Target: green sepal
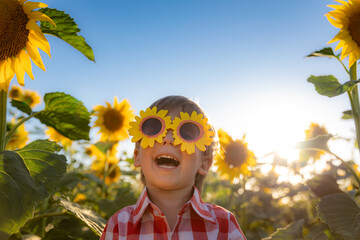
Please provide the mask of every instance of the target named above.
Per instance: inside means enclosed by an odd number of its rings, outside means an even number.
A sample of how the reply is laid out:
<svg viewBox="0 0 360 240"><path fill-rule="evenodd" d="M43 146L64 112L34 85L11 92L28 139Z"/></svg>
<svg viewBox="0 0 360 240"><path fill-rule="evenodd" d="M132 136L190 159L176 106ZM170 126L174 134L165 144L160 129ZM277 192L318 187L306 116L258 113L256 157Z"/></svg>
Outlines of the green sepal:
<svg viewBox="0 0 360 240"><path fill-rule="evenodd" d="M44 99L45 105L45 109L35 114L34 117L38 118L42 123L53 128L64 136L69 138L73 140L78 140L82 139L89 140L89 133L90 129L89 125L90 121L90 114L82 102L78 100L70 95L60 92L54 92L45 94Z"/></svg>
<svg viewBox="0 0 360 240"><path fill-rule="evenodd" d="M351 240L356 240L360 239L360 209L356 202L346 193L338 193L336 194L332 194L322 197L320 202L318 206L318 212L321 220L327 223L332 231L341 235L344 239Z"/></svg>
<svg viewBox="0 0 360 240"><path fill-rule="evenodd" d="M311 75L307 80L309 82L314 84L315 86L315 90L321 95L332 97L340 95L351 89L354 86L360 82L360 80L352 81L345 82L344 84L340 84L338 80L333 75L319 76L315 76Z"/></svg>
<svg viewBox="0 0 360 240"><path fill-rule="evenodd" d="M106 220L102 218L96 213L77 204L64 199L60 198L60 202L63 207L70 212L77 218L86 224L93 232L99 236L101 236L106 224Z"/></svg>
<svg viewBox="0 0 360 240"><path fill-rule="evenodd" d="M23 148L16 151L6 151L0 152L0 237L3 239L18 231L20 227L24 225L27 220L32 217L36 204L40 201L47 197L54 188L58 179L62 177L66 170L66 158L62 155L54 153L62 148L55 143L45 140L38 140L29 144Z"/></svg>
<svg viewBox="0 0 360 240"><path fill-rule="evenodd" d="M322 57L337 58L338 56L334 54L333 49L329 47L326 47L322 49L314 52L306 56L307 57Z"/></svg>
<svg viewBox="0 0 360 240"><path fill-rule="evenodd" d="M284 228L280 228L275 231L271 236L263 239L264 240L305 240L305 239L302 232L303 230L304 220L302 219L288 225Z"/></svg>
<svg viewBox="0 0 360 240"><path fill-rule="evenodd" d="M15 100L13 100L10 102L12 106L25 113L29 115L31 115L32 111L31 107L26 103L21 101Z"/></svg>
<svg viewBox="0 0 360 240"><path fill-rule="evenodd" d="M73 18L72 18L67 14L63 11L60 11L56 9L48 8L43 8L38 10L39 11L45 14L49 17L55 22L56 26L55 26L48 22L44 21L40 21L40 27L43 33L55 36L63 40L85 55L89 60L94 61L94 55L92 49L86 42L84 38L78 34L80 30L75 22Z"/></svg>

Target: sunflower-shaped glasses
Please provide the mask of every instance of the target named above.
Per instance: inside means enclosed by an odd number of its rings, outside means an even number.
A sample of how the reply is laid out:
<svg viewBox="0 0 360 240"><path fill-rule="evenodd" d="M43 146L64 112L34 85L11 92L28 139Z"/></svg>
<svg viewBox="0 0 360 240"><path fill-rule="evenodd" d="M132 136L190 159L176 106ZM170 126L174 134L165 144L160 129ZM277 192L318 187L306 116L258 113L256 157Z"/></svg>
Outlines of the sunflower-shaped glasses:
<svg viewBox="0 0 360 240"><path fill-rule="evenodd" d="M131 141L136 142L142 140L140 144L142 148L147 148L148 146L153 147L155 142L162 143L168 129L173 130L174 145L178 145L181 144L181 151L185 151L189 154L195 153L195 145L200 151L205 151L206 147L212 143L214 134L211 130L211 126L207 123L208 119L204 118L202 114L197 114L194 110L190 116L188 113L180 112L180 118L176 117L171 123L171 117L165 115L169 112L166 110L161 110L157 113L157 108L153 107L152 109L148 108L144 111L140 111L140 117L136 116L134 121L130 123L131 128L129 129L129 133L132 137Z"/></svg>

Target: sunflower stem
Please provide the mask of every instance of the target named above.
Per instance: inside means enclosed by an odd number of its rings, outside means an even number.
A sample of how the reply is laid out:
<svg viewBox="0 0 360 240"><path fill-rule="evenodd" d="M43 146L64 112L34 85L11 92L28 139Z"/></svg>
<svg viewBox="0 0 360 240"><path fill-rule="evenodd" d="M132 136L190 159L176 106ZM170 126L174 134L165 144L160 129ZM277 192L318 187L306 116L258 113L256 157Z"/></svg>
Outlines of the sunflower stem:
<svg viewBox="0 0 360 240"><path fill-rule="evenodd" d="M1 90L0 95L0 151L4 151L6 146L5 135L6 137L6 122L7 104L7 92L3 90Z"/></svg>
<svg viewBox="0 0 360 240"><path fill-rule="evenodd" d="M340 59L337 55L336 58L341 64L347 73L348 74L350 74L349 70L347 69L345 65Z"/></svg>
<svg viewBox="0 0 360 240"><path fill-rule="evenodd" d="M41 112L37 112L33 114L32 114L29 116L25 118L24 118L15 125L9 132L6 136L5 139L5 145L10 141L11 137L15 132L18 127L26 121L35 116L39 114Z"/></svg>
<svg viewBox="0 0 360 240"><path fill-rule="evenodd" d="M356 84L348 93L351 105L353 117L354 119L356 129L357 143L359 151L360 151L360 106L358 90L358 86ZM351 82L352 81L356 81L357 77L357 65L355 62L350 68L350 72L349 73Z"/></svg>
<svg viewBox="0 0 360 240"><path fill-rule="evenodd" d="M358 185L359 188L360 186L360 179L359 177L353 168L344 160L334 153L330 151L327 151L341 161L345 166L351 173L354 177Z"/></svg>

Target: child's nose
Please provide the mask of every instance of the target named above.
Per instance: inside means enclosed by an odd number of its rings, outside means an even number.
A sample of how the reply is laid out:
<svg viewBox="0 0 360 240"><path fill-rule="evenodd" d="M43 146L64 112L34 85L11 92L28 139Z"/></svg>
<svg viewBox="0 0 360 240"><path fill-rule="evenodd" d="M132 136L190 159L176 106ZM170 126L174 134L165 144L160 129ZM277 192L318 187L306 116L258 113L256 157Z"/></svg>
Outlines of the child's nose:
<svg viewBox="0 0 360 240"><path fill-rule="evenodd" d="M172 145L173 145L174 140L173 135L173 130L168 130L163 140L163 143L164 145L168 143Z"/></svg>

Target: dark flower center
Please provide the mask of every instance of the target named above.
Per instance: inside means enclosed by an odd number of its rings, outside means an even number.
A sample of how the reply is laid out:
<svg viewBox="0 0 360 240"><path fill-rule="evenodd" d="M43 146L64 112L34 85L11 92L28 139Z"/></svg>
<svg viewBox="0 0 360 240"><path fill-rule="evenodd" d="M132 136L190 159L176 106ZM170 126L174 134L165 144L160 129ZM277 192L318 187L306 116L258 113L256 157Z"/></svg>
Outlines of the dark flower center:
<svg viewBox="0 0 360 240"><path fill-rule="evenodd" d="M348 30L350 35L355 42L357 43L358 47L360 47L360 11L350 17L349 22Z"/></svg>
<svg viewBox="0 0 360 240"><path fill-rule="evenodd" d="M230 166L230 168L242 166L241 165L246 162L246 159L248 155L246 146L240 142L238 141L234 141L236 142L231 142L225 149L225 159L226 163Z"/></svg>
<svg viewBox="0 0 360 240"><path fill-rule="evenodd" d="M12 99L16 99L19 98L20 94L20 91L17 89L11 89L9 93L9 97Z"/></svg>
<svg viewBox="0 0 360 240"><path fill-rule="evenodd" d="M29 20L27 16L22 7L17 0L1 0L0 3L0 62L10 57L16 56L26 45L28 38L29 31L26 27L26 25Z"/></svg>
<svg viewBox="0 0 360 240"><path fill-rule="evenodd" d="M114 109L110 109L105 111L103 118L104 118L104 126L110 131L116 131L120 129L123 125L123 117L120 112Z"/></svg>

